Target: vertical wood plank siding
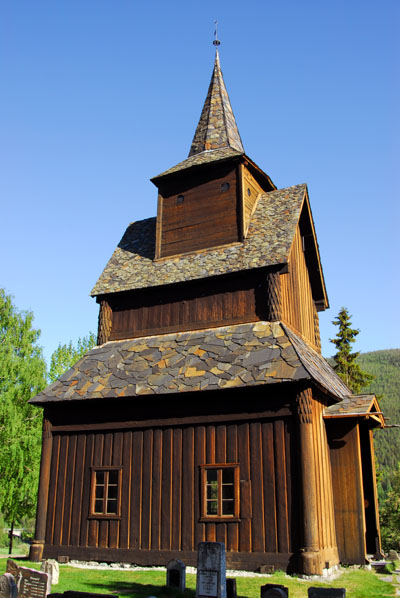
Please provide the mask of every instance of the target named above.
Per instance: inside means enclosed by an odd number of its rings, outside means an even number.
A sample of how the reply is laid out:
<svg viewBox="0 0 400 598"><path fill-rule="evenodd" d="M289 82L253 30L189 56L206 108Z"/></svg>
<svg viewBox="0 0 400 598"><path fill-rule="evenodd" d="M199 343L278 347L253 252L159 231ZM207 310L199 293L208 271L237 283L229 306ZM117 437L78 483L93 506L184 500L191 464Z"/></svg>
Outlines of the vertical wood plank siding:
<svg viewBox="0 0 400 598"><path fill-rule="evenodd" d="M252 215L256 207L258 199L263 192L262 188L248 170L242 165L242 177L241 177L243 205L243 214L244 236L246 236L250 223Z"/></svg>
<svg viewBox="0 0 400 598"><path fill-rule="evenodd" d="M304 337L319 352L321 351L318 339L316 335L319 329L316 325L315 318L316 308L313 300L311 287L302 244L302 238L298 226L294 238L289 260L289 272L281 276L282 316L283 321L287 323Z"/></svg>
<svg viewBox="0 0 400 598"><path fill-rule="evenodd" d="M234 242L239 240L238 222L238 211L236 191L236 168L228 174L169 196L164 193L159 195L162 206L161 224L159 228L159 257L164 257L216 246ZM224 183L229 185L226 191L221 188Z"/></svg>
<svg viewBox="0 0 400 598"><path fill-rule="evenodd" d="M261 271L227 277L220 280L214 279L183 285L172 285L160 295L159 289L133 292L122 297L110 298L109 303L112 309L112 327L107 340L117 340L157 333L193 329L197 329L266 319L268 313L267 306L266 273Z"/></svg>
<svg viewBox="0 0 400 598"><path fill-rule="evenodd" d="M298 507L288 481L292 476L291 418L278 418L273 420L265 420L217 425L203 425L95 433L55 434L53 446L46 541L48 545L112 548L192 551L197 549L198 541L217 540L225 543L229 552L288 552L295 547L290 532L291 510ZM200 521L200 465L206 463L240 463L240 521L208 522ZM91 466L122 466L121 519L89 518Z"/></svg>

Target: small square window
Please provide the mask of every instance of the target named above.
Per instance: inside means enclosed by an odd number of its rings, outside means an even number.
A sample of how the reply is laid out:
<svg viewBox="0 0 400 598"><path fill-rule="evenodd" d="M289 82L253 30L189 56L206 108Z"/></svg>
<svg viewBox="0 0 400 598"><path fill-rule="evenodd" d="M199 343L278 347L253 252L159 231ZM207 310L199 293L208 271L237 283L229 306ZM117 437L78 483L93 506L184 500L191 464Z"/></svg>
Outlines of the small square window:
<svg viewBox="0 0 400 598"><path fill-rule="evenodd" d="M120 499L121 491L122 467L98 467L92 468L90 514L90 518L116 518L120 517Z"/></svg>
<svg viewBox="0 0 400 598"><path fill-rule="evenodd" d="M239 464L216 464L214 465L200 465L202 497L202 520L208 520L223 519L230 520L239 518Z"/></svg>

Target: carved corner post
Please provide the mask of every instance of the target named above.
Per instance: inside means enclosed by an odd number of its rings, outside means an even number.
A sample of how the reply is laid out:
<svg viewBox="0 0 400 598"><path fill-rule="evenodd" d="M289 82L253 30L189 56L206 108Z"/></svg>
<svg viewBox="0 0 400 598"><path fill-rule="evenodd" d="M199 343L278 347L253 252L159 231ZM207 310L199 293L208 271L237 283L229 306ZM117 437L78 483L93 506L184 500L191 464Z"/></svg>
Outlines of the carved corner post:
<svg viewBox="0 0 400 598"><path fill-rule="evenodd" d="M280 321L282 318L282 312L281 305L282 307L281 294L281 281L279 272L269 272L267 275L267 301L268 317L268 321Z"/></svg>
<svg viewBox="0 0 400 598"><path fill-rule="evenodd" d="M319 320L319 316L314 304L314 339L315 345L319 353L321 353L321 342L320 335Z"/></svg>
<svg viewBox="0 0 400 598"><path fill-rule="evenodd" d="M52 451L52 437L51 426L47 418L43 417L42 440L42 449L40 471L35 530L35 538L32 542L28 559L36 563L42 559L45 541L47 509L51 459Z"/></svg>
<svg viewBox="0 0 400 598"><path fill-rule="evenodd" d="M298 423L300 450L300 464L302 495L302 521L303 545L301 549L300 562L300 568L303 573L309 575L321 575L323 568L322 559L319 552L319 537L317 503L313 427L312 419L313 415L312 410L312 390L308 388L298 393L296 400L297 402Z"/></svg>
<svg viewBox="0 0 400 598"><path fill-rule="evenodd" d="M100 305L98 323L98 331L97 344L100 345L108 341L111 333L112 325L112 310L109 304L106 300L101 300Z"/></svg>

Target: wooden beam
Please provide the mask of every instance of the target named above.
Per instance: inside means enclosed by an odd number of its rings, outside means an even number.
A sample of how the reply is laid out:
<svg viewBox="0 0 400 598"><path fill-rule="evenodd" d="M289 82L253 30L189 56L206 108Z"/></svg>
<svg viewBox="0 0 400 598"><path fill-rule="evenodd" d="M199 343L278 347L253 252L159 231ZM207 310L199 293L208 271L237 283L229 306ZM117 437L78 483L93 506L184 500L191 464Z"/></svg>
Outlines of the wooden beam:
<svg viewBox="0 0 400 598"><path fill-rule="evenodd" d="M292 410L288 407L283 407L277 410L264 411L251 413L240 413L224 414L202 415L172 418L164 418L126 421L120 422L115 422L78 424L56 425L53 426L53 432L61 433L62 432L75 432L95 430L129 429L140 428L149 428L162 426L164 427L186 425L192 425L206 423L245 420L254 420L287 417L292 415Z"/></svg>
<svg viewBox="0 0 400 598"><path fill-rule="evenodd" d="M44 417L42 431L42 449L37 506L35 536L30 548L29 559L34 562L39 562L42 558L45 541L48 496L50 473L50 469L52 449L52 435L50 423L46 417Z"/></svg>

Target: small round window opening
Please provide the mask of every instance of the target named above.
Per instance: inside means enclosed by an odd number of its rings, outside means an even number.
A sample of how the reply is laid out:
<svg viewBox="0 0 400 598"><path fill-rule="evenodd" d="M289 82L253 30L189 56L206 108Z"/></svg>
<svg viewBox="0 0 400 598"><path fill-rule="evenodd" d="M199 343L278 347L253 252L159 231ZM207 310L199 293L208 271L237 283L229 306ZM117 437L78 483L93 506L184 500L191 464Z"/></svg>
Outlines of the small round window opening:
<svg viewBox="0 0 400 598"><path fill-rule="evenodd" d="M184 203L184 195L178 195L176 201L176 205L180 205Z"/></svg>
<svg viewBox="0 0 400 598"><path fill-rule="evenodd" d="M247 193L249 197L251 194L251 192L250 188L247 188Z"/></svg>
<svg viewBox="0 0 400 598"><path fill-rule="evenodd" d="M230 187L230 184L227 182L225 182L221 184L221 191L224 192L228 191Z"/></svg>

